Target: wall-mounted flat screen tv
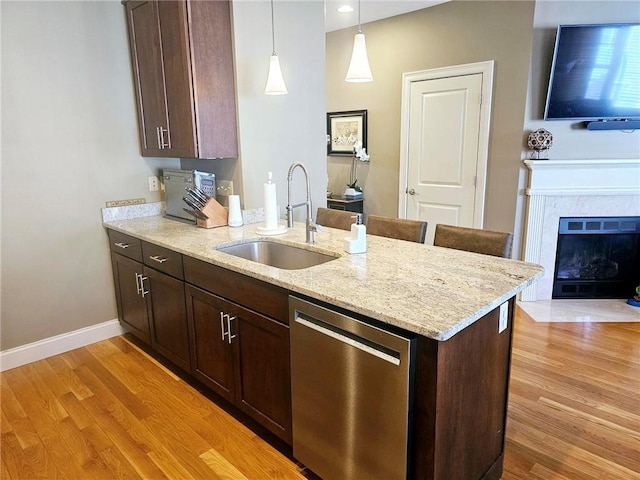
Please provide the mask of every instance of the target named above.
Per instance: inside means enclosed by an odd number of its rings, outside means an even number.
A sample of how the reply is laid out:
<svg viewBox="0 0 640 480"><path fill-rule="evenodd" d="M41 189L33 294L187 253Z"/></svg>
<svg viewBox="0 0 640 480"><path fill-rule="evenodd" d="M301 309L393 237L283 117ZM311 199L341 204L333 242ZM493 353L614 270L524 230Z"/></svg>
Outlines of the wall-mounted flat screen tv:
<svg viewBox="0 0 640 480"><path fill-rule="evenodd" d="M545 120L581 120L585 121L610 120L640 120L640 24L598 24L596 25L560 25L557 30L554 54L544 116Z"/></svg>

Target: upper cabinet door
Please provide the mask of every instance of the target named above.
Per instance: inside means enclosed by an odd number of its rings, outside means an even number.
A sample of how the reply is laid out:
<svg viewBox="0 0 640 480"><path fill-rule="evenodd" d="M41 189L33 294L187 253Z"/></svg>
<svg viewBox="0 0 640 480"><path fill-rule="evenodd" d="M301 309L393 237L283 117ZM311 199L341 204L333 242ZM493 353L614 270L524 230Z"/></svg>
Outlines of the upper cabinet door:
<svg viewBox="0 0 640 480"><path fill-rule="evenodd" d="M188 53L186 23L186 5L182 2L171 2L144 1L127 3L130 46L136 91L142 156L195 157L196 151L193 118L193 103L191 98L189 57Z"/></svg>
<svg viewBox="0 0 640 480"><path fill-rule="evenodd" d="M166 128L168 121L162 58L162 50L159 25L158 6L156 2L147 1L143 2L130 2L126 4L128 17L129 39L135 83L142 156L162 156L159 127Z"/></svg>
<svg viewBox="0 0 640 480"><path fill-rule="evenodd" d="M238 158L236 107L235 79L233 55L230 1L195 1L187 2L189 25L196 118L199 153L199 158Z"/></svg>
<svg viewBox="0 0 640 480"><path fill-rule="evenodd" d="M198 157L198 150L195 133L195 118L189 49L187 11L185 2L167 1L158 1L158 9L162 42L162 56L167 107L168 124L165 142L168 146L164 150L174 157Z"/></svg>
<svg viewBox="0 0 640 480"><path fill-rule="evenodd" d="M228 1L199 2L201 1L127 1L129 37L135 85L142 156L153 156L195 158L237 157L237 142L234 74L232 48L230 9Z"/></svg>

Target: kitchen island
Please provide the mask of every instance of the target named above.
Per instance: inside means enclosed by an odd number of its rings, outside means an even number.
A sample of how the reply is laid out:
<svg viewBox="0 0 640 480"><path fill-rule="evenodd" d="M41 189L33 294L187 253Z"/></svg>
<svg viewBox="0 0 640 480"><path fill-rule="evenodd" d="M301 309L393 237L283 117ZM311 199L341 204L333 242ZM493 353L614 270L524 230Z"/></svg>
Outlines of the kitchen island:
<svg viewBox="0 0 640 480"><path fill-rule="evenodd" d="M408 467L409 477L449 479L498 478L502 470L513 313L516 294L543 275L542 267L528 263L368 235L368 252L351 256L342 250L345 231L326 228L318 234L314 245L306 245L303 225L298 225L284 234L273 237L256 236L256 225L203 229L157 216L106 222L105 228L183 255L184 261L184 281L191 328L197 324L189 299L203 294L208 281L227 285L226 292L213 292L224 301L239 303L236 293L227 287L239 279L246 279L259 287L261 294L267 291L260 285L275 289L273 295L295 294L370 320L376 324L415 334L417 340ZM302 247L334 256L334 260L302 270L282 270L220 252L215 247L258 239ZM202 368L196 364L194 334L191 330L191 364L182 367L195 374L202 374ZM290 420L281 420L284 440L291 442ZM268 294L258 305L243 305L253 311L269 303ZM288 367L281 380L285 394L289 374ZM277 319L286 327L289 319L281 317ZM288 357L288 342L286 349L280 363ZM229 344L232 338L230 325L227 329ZM251 403L243 400L240 405Z"/></svg>

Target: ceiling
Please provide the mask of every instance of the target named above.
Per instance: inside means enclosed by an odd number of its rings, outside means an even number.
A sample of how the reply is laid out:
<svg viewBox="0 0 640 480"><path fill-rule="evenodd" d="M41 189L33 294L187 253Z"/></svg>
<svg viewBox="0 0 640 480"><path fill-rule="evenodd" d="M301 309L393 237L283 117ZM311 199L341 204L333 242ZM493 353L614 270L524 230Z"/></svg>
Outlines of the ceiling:
<svg viewBox="0 0 640 480"><path fill-rule="evenodd" d="M425 8L445 2L450 0L361 0L360 4L362 24L406 13ZM325 22L325 31L329 32L358 25L358 0L325 0L326 15ZM353 8L353 12L347 13L341 13L337 11L337 8L343 5L349 5Z"/></svg>

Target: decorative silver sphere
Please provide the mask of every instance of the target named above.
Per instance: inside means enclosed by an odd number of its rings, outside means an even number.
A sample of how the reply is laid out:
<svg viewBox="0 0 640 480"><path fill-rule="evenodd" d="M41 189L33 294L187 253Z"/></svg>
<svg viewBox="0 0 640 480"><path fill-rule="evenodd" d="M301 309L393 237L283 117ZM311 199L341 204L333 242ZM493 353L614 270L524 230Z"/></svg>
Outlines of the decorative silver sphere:
<svg viewBox="0 0 640 480"><path fill-rule="evenodd" d="M539 158L539 152L547 150L552 146L553 140L553 135L546 129L541 128L535 131L534 131L529 134L527 143L529 148L536 151L536 158Z"/></svg>

